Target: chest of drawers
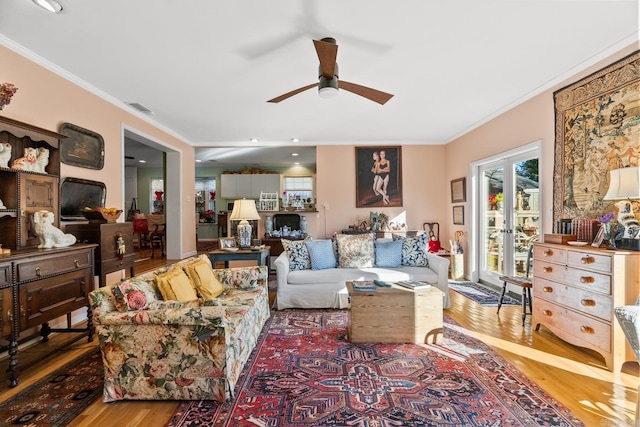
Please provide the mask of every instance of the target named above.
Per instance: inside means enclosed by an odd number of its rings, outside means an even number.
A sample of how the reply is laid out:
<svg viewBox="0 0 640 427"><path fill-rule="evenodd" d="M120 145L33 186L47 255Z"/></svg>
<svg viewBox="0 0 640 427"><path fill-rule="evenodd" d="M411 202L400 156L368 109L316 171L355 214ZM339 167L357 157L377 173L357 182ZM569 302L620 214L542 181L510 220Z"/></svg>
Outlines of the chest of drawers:
<svg viewBox="0 0 640 427"><path fill-rule="evenodd" d="M78 244L66 248L44 249L30 248L18 250L9 255L0 255L0 306L2 310L0 317L0 332L2 337L8 338L9 367L7 371L11 387L17 386L17 364L18 340L22 332L41 325L40 333L43 342L48 340L48 335L52 332L76 332L92 340L92 318L88 298L89 291L93 290L94 268L94 249L96 245ZM87 308L87 326L83 328L72 328L70 315L74 310ZM67 314L67 327L54 329L49 326L48 322Z"/></svg>
<svg viewBox="0 0 640 427"><path fill-rule="evenodd" d="M536 243L534 247L533 280L533 322L537 331L542 324L560 338L572 344L594 350L603 356L608 369L612 371L619 371L625 361L632 361L636 358L627 343L619 325L615 320L613 312L614 307L635 303L639 293L640 265L640 252L620 251L613 251L590 247L577 247L547 243Z"/></svg>

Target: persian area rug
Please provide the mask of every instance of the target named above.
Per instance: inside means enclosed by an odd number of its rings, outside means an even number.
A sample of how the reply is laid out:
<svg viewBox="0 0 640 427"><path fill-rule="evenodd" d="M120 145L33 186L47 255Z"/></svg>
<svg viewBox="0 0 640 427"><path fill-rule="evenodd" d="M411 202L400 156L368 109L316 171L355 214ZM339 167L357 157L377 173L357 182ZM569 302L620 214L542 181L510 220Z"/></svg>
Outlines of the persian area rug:
<svg viewBox="0 0 640 427"><path fill-rule="evenodd" d="M0 426L49 427L60 427L68 425L75 417L79 415L98 398L102 396L104 371L100 351L96 348L52 373L46 377L20 392L12 398L0 404Z"/></svg>
<svg viewBox="0 0 640 427"><path fill-rule="evenodd" d="M257 426L381 426L580 426L585 425L561 405L485 344L471 336L469 332L444 315L444 333L437 344L352 344L346 339L349 315L347 311L313 310L287 310L274 313L262 332L259 342L244 370L236 388L236 398L228 402L199 401L183 402L166 427Z"/></svg>
<svg viewBox="0 0 640 427"><path fill-rule="evenodd" d="M474 301L486 307L497 307L501 294L487 287L474 282L462 281L453 281L449 280L449 288ZM507 295L504 296L503 305L521 305L521 301L515 299Z"/></svg>

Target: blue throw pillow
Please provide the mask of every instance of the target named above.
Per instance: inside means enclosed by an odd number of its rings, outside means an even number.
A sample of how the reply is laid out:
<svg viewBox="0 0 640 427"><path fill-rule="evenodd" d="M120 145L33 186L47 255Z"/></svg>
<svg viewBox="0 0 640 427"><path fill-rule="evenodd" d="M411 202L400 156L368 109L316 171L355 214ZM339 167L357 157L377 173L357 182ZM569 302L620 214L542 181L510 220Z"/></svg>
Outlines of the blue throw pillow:
<svg viewBox="0 0 640 427"><path fill-rule="evenodd" d="M336 267L336 260L333 247L331 240L319 240L317 241L307 241L306 245L311 263L311 270L321 270Z"/></svg>
<svg viewBox="0 0 640 427"><path fill-rule="evenodd" d="M423 234L415 237L405 237L394 234L392 234L392 238L396 241L403 241L402 250L402 266L421 266L425 267L428 266L427 249L427 234Z"/></svg>
<svg viewBox="0 0 640 427"><path fill-rule="evenodd" d="M376 267L399 267L402 263L402 247L403 243L402 240L394 240L396 241L384 242L376 242L375 247Z"/></svg>

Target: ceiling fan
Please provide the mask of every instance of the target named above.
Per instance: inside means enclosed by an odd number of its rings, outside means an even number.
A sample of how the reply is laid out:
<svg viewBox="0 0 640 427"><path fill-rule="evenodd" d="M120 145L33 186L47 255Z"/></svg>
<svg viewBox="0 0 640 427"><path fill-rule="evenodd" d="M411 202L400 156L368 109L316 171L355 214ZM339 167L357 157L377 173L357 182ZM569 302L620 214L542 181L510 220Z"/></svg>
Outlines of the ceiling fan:
<svg viewBox="0 0 640 427"><path fill-rule="evenodd" d="M319 71L319 82L299 88L267 101L271 103L278 103L302 92L317 86L321 97L331 97L336 96L339 88L340 88L383 105L393 97L394 95L339 79L339 75L338 66L336 61L338 46L335 39L326 37L320 40L313 40L314 45L320 62Z"/></svg>

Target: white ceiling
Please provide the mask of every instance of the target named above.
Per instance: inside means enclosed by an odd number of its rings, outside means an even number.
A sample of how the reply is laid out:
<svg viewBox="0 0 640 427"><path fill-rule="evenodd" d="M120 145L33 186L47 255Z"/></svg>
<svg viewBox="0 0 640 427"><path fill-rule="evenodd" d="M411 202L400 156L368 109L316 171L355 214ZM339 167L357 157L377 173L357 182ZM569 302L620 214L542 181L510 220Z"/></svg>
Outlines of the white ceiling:
<svg viewBox="0 0 640 427"><path fill-rule="evenodd" d="M326 144L444 144L626 46L638 39L638 1L510 0L449 0L445 1L407 0L392 2L385 0L241 0L224 2L209 0L112 0L106 1L58 0L65 9L57 15L44 11L29 0L0 1L0 42L128 109L127 102L137 102L154 111L147 119L197 147L292 146L291 138L300 138L299 147ZM383 106L342 90L336 99L321 99L313 88L276 105L266 100L317 81L318 60L311 40L329 36L337 38L340 78L396 95ZM197 156L207 161L221 154L197 149ZM248 139L259 138L257 145ZM252 158L254 164L264 157Z"/></svg>

